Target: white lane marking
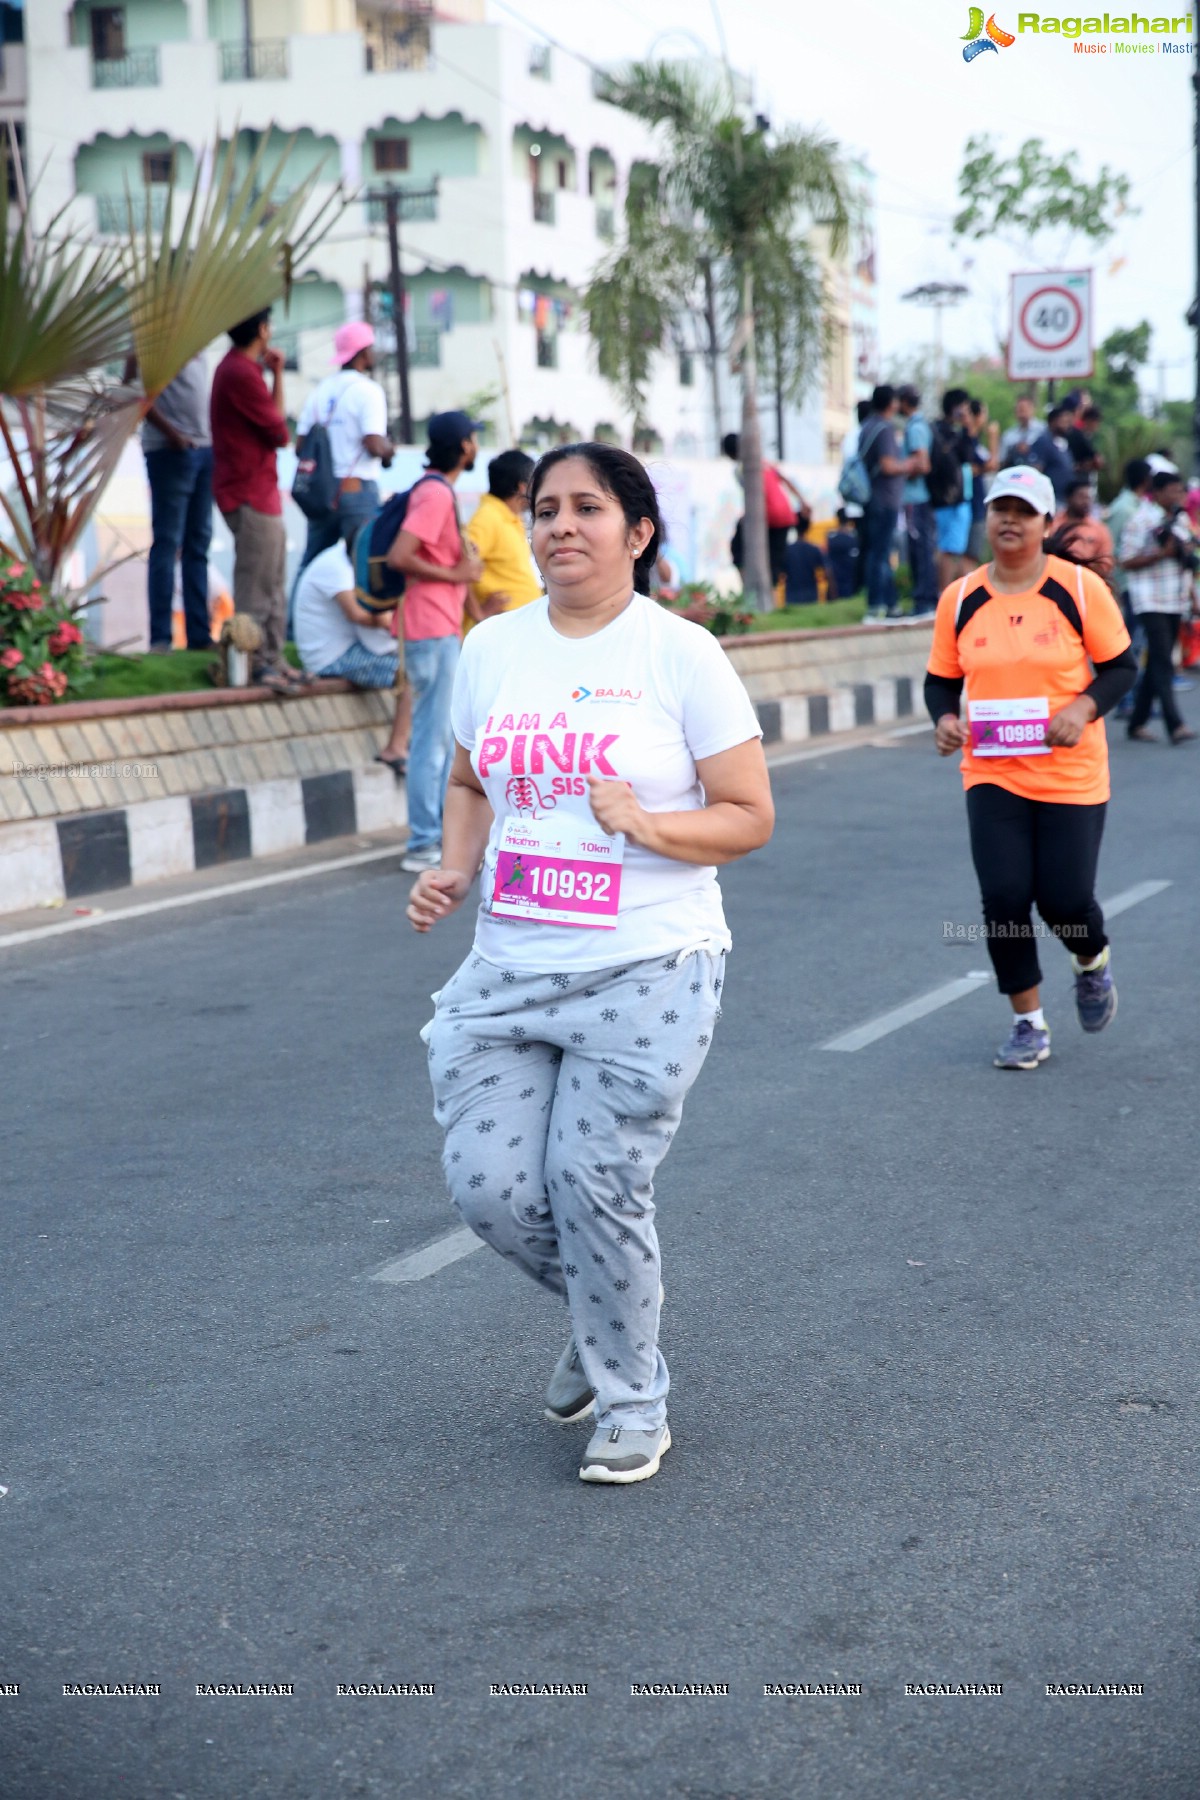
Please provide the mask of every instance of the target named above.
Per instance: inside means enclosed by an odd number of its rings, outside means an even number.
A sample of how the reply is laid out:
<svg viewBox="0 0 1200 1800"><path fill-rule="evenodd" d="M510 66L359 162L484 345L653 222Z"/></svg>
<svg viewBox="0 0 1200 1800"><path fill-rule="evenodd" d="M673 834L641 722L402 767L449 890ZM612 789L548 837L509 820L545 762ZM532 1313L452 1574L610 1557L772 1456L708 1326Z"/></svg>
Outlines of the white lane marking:
<svg viewBox="0 0 1200 1800"><path fill-rule="evenodd" d="M903 738L934 730L932 723L902 727L882 734L870 725L860 728L864 736L855 735L851 741L844 741L840 734L820 747L778 755L767 753L768 767L772 769L824 758L831 755L863 747L872 747L873 743L882 737L893 738Z"/></svg>
<svg viewBox="0 0 1200 1800"><path fill-rule="evenodd" d="M410 1283L426 1278L452 1263L482 1248L483 1240L466 1227L445 1235L417 1251L388 1263L373 1273L370 1279L390 1283Z"/></svg>
<svg viewBox="0 0 1200 1800"><path fill-rule="evenodd" d="M822 1045L827 1051L854 1052L991 982L989 971L973 971ZM1168 880L1147 880L1099 903L1105 918L1110 919L1155 896L1173 884Z"/></svg>
<svg viewBox="0 0 1200 1800"><path fill-rule="evenodd" d="M990 973L986 971L973 971L941 986L850 1031L820 1046L827 1051L853 1052L977 990L991 981Z"/></svg>
<svg viewBox="0 0 1200 1800"><path fill-rule="evenodd" d="M299 868L206 888L184 894L11 933L0 936L0 950L77 931L120 923L126 920L195 905L213 899L270 887L326 873L368 864L403 854L404 846L398 844L381 849L329 859Z"/></svg>
<svg viewBox="0 0 1200 1800"><path fill-rule="evenodd" d="M1128 889L1108 900L1100 901L1101 908L1106 920L1119 915L1145 900L1153 897L1173 884L1168 880L1149 880L1136 885Z"/></svg>

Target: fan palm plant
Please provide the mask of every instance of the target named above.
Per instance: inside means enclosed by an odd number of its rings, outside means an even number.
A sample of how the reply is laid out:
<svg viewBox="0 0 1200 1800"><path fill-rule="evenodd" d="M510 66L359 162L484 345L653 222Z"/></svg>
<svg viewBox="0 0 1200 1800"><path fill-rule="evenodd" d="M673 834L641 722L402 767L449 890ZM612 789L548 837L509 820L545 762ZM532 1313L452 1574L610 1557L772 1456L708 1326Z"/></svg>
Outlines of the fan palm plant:
<svg viewBox="0 0 1200 1800"><path fill-rule="evenodd" d="M748 121L733 105L725 84L686 64L636 63L608 78L604 98L659 128L662 155L654 176L629 185L625 240L597 271L585 300L602 372L617 382L636 416L641 415L653 352L664 347L672 323L692 309L708 317L710 338L715 334L715 296L734 326L732 350L742 379L741 459L745 494L745 588L757 606L771 604L757 383L755 287L759 268L770 274L773 324L802 349L792 356L780 338L776 366L788 365L799 382L816 359L802 350L805 340L820 340L822 291L801 242L812 223L824 224L833 254L844 246L848 227L846 185L834 142L810 131L771 132L761 120Z"/></svg>
<svg viewBox="0 0 1200 1800"><path fill-rule="evenodd" d="M286 197L273 201L295 139L266 175L262 170L266 140L238 183L233 158L216 155L219 177L209 186L201 162L177 233L169 197L161 232L152 231L149 196L143 218L127 193L127 235L118 245L96 248L56 216L41 236L33 235L27 215L12 228L7 209L0 207L0 434L12 471L11 491L0 484L0 555L33 568L43 590L76 608L81 596L62 594L63 569L86 528L123 448L154 401L189 359L227 328L289 294L292 266L309 253L342 208L341 186L316 209L308 205L323 170L318 167ZM137 361L141 384L131 387L104 374L105 365L120 364L130 351Z"/></svg>

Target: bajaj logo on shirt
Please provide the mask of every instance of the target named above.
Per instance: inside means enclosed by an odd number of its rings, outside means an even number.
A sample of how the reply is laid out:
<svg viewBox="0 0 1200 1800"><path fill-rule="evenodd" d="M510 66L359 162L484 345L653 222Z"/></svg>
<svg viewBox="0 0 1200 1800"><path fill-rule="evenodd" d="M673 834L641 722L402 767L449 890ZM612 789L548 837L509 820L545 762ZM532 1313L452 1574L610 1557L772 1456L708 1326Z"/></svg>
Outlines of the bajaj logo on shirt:
<svg viewBox="0 0 1200 1800"><path fill-rule="evenodd" d="M572 699L577 702L590 699L598 704L636 705L642 697L643 690L635 690L613 687L601 687L595 690L590 690L581 685L572 691Z"/></svg>

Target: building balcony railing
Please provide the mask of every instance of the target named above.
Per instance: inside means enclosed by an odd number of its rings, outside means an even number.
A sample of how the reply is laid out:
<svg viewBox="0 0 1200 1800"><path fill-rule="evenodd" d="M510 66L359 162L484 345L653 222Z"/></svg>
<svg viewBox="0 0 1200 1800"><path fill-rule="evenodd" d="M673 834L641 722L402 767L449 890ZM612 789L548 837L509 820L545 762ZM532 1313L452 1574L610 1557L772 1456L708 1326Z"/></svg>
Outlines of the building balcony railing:
<svg viewBox="0 0 1200 1800"><path fill-rule="evenodd" d="M283 80L289 78L288 47L286 38L222 42L220 46L221 56L220 77L221 81Z"/></svg>
<svg viewBox="0 0 1200 1800"><path fill-rule="evenodd" d="M161 80L159 50L157 46L132 50L119 58L92 61L92 87L98 89L112 89L157 86Z"/></svg>
<svg viewBox="0 0 1200 1800"><path fill-rule="evenodd" d="M98 231L102 235L124 235L128 231L130 219L130 207L135 231L144 230L147 216L147 189L133 189L127 201L126 195L104 194L94 196L96 202ZM149 217L151 231L162 231L166 217L168 189L149 189Z"/></svg>
<svg viewBox="0 0 1200 1800"><path fill-rule="evenodd" d="M551 73L551 48L549 44L535 44L530 46L528 67L530 76L549 80Z"/></svg>
<svg viewBox="0 0 1200 1800"><path fill-rule="evenodd" d="M595 224L597 236L604 242L613 242L615 237L615 215L613 207L596 207Z"/></svg>
<svg viewBox="0 0 1200 1800"><path fill-rule="evenodd" d="M556 216L555 197L554 191L547 191L534 187L532 200L533 218L535 222L554 225Z"/></svg>
<svg viewBox="0 0 1200 1800"><path fill-rule="evenodd" d="M558 368L558 341L557 334L539 330L537 334L536 361L539 368L554 369Z"/></svg>
<svg viewBox="0 0 1200 1800"><path fill-rule="evenodd" d="M424 70L431 68L431 34L427 24L417 23L402 31L381 40L368 39L364 46L366 73Z"/></svg>
<svg viewBox="0 0 1200 1800"><path fill-rule="evenodd" d="M400 198L399 221L429 222L438 220L438 193L429 191L408 194L403 188L397 187L396 191ZM366 204L367 225L384 225L387 221L387 201L385 196L377 192L367 197Z"/></svg>
<svg viewBox="0 0 1200 1800"><path fill-rule="evenodd" d="M410 340L409 359L410 369L434 369L441 367L441 341L443 334L437 330L417 329Z"/></svg>

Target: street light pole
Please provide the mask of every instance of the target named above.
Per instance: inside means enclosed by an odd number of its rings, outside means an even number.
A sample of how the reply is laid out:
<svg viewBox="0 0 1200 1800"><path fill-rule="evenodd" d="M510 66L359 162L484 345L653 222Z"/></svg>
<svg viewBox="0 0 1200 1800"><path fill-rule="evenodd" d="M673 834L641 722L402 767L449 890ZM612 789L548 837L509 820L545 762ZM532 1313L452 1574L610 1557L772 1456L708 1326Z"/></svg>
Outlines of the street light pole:
<svg viewBox="0 0 1200 1800"><path fill-rule="evenodd" d="M929 306L934 310L934 366L933 377L935 389L939 394L942 386L942 312L946 307L959 304L970 291L964 284L934 281L915 288L902 296L905 301L910 301Z"/></svg>

